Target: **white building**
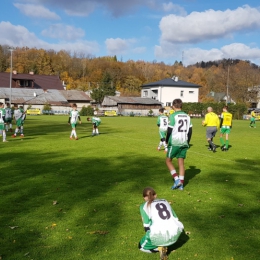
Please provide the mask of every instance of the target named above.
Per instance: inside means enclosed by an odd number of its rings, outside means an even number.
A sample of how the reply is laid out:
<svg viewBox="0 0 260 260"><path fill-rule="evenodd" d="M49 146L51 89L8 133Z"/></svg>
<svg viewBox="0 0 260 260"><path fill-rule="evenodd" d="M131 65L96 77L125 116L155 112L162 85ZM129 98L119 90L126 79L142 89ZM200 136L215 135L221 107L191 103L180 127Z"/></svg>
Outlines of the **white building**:
<svg viewBox="0 0 260 260"><path fill-rule="evenodd" d="M167 78L159 81L146 84L141 86L142 88L141 93L141 97L144 98L152 98L159 101L159 102L163 103L163 106L171 106L174 99L179 98L184 102L198 102L199 100L199 88L202 86L195 84L179 80L178 81L178 77L174 77L172 78Z"/></svg>

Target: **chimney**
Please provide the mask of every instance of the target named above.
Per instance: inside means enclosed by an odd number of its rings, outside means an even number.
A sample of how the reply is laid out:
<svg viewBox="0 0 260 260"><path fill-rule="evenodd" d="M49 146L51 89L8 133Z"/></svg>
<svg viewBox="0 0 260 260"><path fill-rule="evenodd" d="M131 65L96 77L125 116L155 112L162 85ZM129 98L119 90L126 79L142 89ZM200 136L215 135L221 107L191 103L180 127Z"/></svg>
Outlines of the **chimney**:
<svg viewBox="0 0 260 260"><path fill-rule="evenodd" d="M15 70L13 70L13 74L17 74L17 71Z"/></svg>
<svg viewBox="0 0 260 260"><path fill-rule="evenodd" d="M34 75L34 72L32 71L29 72L30 75Z"/></svg>

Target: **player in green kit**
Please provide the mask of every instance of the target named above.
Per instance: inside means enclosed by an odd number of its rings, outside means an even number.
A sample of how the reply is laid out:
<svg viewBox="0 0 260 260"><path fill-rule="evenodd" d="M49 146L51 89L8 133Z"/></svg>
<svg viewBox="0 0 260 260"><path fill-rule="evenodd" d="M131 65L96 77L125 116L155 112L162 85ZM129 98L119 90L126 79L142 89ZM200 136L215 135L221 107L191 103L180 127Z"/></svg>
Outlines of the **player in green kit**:
<svg viewBox="0 0 260 260"><path fill-rule="evenodd" d="M6 137L5 124L5 120L6 112L4 108L4 105L1 101L0 104L0 130L2 131L3 141L3 142L7 142Z"/></svg>
<svg viewBox="0 0 260 260"><path fill-rule="evenodd" d="M172 105L175 112L170 115L168 128L167 132L166 143L168 143L168 148L166 160L166 164L169 170L174 182L172 189L176 189L183 190L184 186L184 177L185 175L184 160L186 157L186 153L189 148L189 143L191 138L192 132L192 126L190 118L187 114L182 111L182 99L174 99ZM172 158L177 158L178 162L179 170L179 177L172 162Z"/></svg>
<svg viewBox="0 0 260 260"><path fill-rule="evenodd" d="M79 120L80 125L81 123L81 121L79 111L77 109L77 105L74 103L72 106L72 111L70 112L69 121L68 119L68 124L70 124L72 128L71 134L70 135L70 139L73 139L73 135L75 138L75 140L79 140L78 139L76 131L77 121Z"/></svg>
<svg viewBox="0 0 260 260"><path fill-rule="evenodd" d="M167 200L163 199L158 199L156 193L152 187L146 187L143 191L143 197L145 202L140 205L140 212L145 232L145 234L142 238L139 243L139 249L144 252L149 253L153 253L160 252L160 260L164 260L168 259L167 252L167 247L175 243L184 229L183 224L179 220L176 214L172 208Z"/></svg>
<svg viewBox="0 0 260 260"><path fill-rule="evenodd" d="M99 130L98 128L101 123L101 119L95 115L97 115L97 113L95 110L94 115L91 119L88 116L87 121L91 121L92 123L92 136L99 135Z"/></svg>
<svg viewBox="0 0 260 260"><path fill-rule="evenodd" d="M10 104L8 103L7 102L5 110L6 112L5 120L6 124L6 131L10 130L11 133L12 131L12 109L10 108Z"/></svg>
<svg viewBox="0 0 260 260"><path fill-rule="evenodd" d="M168 125L168 118L165 114L164 116L164 108L160 108L159 111L159 115L157 119L157 125L159 128L160 142L157 148L158 151L160 151L162 145L164 148L165 152L167 152L166 137Z"/></svg>
<svg viewBox="0 0 260 260"><path fill-rule="evenodd" d="M21 105L18 109L18 105L16 103L14 106L14 115L13 115L16 125L15 133L11 136L14 138L17 136L18 132L20 132L20 135L23 139L24 136L23 129L24 131L23 126L25 118L25 113Z"/></svg>

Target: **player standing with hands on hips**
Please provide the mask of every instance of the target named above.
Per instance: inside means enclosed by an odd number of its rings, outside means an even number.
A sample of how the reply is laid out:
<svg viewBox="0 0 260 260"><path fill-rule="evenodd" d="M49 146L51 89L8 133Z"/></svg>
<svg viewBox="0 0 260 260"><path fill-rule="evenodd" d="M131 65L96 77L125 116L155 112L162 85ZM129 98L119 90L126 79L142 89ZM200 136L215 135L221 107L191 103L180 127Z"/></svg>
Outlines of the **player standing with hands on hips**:
<svg viewBox="0 0 260 260"><path fill-rule="evenodd" d="M172 105L175 112L169 116L169 123L167 133L166 142L168 145L168 149L166 159L166 164L169 170L174 182L174 184L171 189L176 189L183 190L184 186L184 177L185 175L184 160L186 157L186 153L189 148L189 143L191 138L192 132L192 126L190 118L186 113L182 111L182 99L174 99ZM176 157L178 161L179 173L179 177L171 160Z"/></svg>
<svg viewBox="0 0 260 260"><path fill-rule="evenodd" d="M156 193L152 187L146 187L143 191L143 197L145 202L140 205L140 212L145 232L146 232L142 238L139 243L139 249L144 252L149 253L155 253L160 252L160 260L164 260L168 259L167 252L167 247L175 243L184 229L183 224L179 220L176 214L172 208L167 200L163 199L158 199Z"/></svg>

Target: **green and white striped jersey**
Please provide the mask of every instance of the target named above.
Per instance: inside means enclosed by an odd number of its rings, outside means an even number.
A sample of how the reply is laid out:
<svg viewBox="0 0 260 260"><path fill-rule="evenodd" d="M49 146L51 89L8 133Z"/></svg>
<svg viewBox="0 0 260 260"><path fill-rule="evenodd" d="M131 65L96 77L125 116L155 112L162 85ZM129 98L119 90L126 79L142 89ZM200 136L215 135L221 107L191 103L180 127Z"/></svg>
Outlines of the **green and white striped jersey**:
<svg viewBox="0 0 260 260"><path fill-rule="evenodd" d="M148 202L144 202L140 207L140 211L143 222L143 224L146 229L148 228L151 230L148 230L152 244L158 246L167 246L172 244L176 242L184 228L183 224L179 221L174 211L171 207L167 200L163 199L155 199L148 207Z"/></svg>

